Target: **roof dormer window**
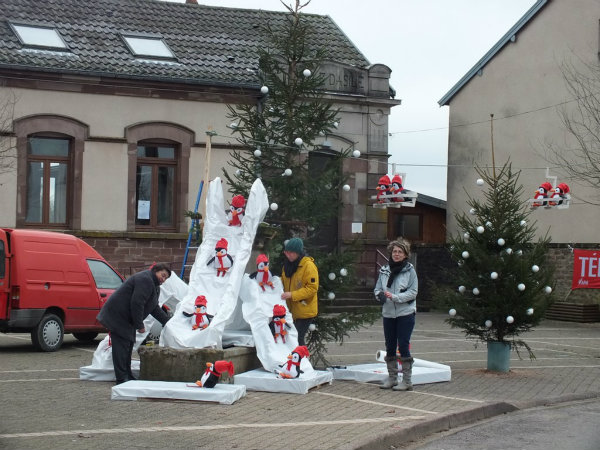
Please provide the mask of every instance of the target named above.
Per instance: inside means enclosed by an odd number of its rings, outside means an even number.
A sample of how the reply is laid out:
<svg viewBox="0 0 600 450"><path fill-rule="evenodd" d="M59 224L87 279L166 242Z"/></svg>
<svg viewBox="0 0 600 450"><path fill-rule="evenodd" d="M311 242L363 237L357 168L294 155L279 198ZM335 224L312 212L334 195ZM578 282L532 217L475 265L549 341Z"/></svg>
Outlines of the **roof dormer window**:
<svg viewBox="0 0 600 450"><path fill-rule="evenodd" d="M130 35L122 34L122 37L128 48L134 56L164 59L174 59L175 55L161 37L138 35Z"/></svg>
<svg viewBox="0 0 600 450"><path fill-rule="evenodd" d="M52 27L9 23L11 27L23 45L29 47L46 48L60 50L69 49L57 30Z"/></svg>

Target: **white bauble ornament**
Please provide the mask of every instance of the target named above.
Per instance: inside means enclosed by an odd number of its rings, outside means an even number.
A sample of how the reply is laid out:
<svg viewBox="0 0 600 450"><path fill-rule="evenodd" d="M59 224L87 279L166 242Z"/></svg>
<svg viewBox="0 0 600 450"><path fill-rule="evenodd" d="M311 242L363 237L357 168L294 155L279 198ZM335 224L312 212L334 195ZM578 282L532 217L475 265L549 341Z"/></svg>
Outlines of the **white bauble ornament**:
<svg viewBox="0 0 600 450"><path fill-rule="evenodd" d="M347 192L350 191L351 188L350 187L348 184L346 184L342 186L342 189Z"/></svg>
<svg viewBox="0 0 600 450"><path fill-rule="evenodd" d="M507 316L506 318L506 322L510 324L512 324L514 321L514 317L512 316Z"/></svg>
<svg viewBox="0 0 600 450"><path fill-rule="evenodd" d="M455 316L456 314L456 310L454 309L450 309L449 311L449 315L451 316Z"/></svg>
<svg viewBox="0 0 600 450"><path fill-rule="evenodd" d="M483 234L485 230L483 226L478 226L476 230L479 234Z"/></svg>
<svg viewBox="0 0 600 450"><path fill-rule="evenodd" d="M469 258L470 255L469 255L468 251L463 251L461 256L462 256L463 259L465 259Z"/></svg>
<svg viewBox="0 0 600 450"><path fill-rule="evenodd" d="M265 95L269 92L269 88L266 86L262 86L260 90L260 92L264 95Z"/></svg>
<svg viewBox="0 0 600 450"><path fill-rule="evenodd" d="M463 235L464 239L469 239L470 237L469 233L467 232L466 231Z"/></svg>
<svg viewBox="0 0 600 450"><path fill-rule="evenodd" d="M499 238L497 241L498 245L500 246L504 246L505 244L505 240L503 238Z"/></svg>
<svg viewBox="0 0 600 450"><path fill-rule="evenodd" d="M260 149L256 149L254 152L254 156L258 158L259 157L261 157L262 153Z"/></svg>
<svg viewBox="0 0 600 450"><path fill-rule="evenodd" d="M458 287L458 291L461 293L464 293L466 291L466 287L463 285L462 285Z"/></svg>
<svg viewBox="0 0 600 450"><path fill-rule="evenodd" d="M520 225L523 226L524 226L528 223L524 220L522 220L521 222L520 220Z"/></svg>
<svg viewBox="0 0 600 450"><path fill-rule="evenodd" d="M524 291L526 288L525 284L521 283L519 283L517 287L519 291Z"/></svg>
<svg viewBox="0 0 600 450"><path fill-rule="evenodd" d="M334 280L336 277L335 273L331 272L333 273L329 273L328 276L328 277L330 280Z"/></svg>
<svg viewBox="0 0 600 450"><path fill-rule="evenodd" d="M473 208L471 208L469 212L471 215L475 215L476 214L476 210Z"/></svg>
<svg viewBox="0 0 600 450"><path fill-rule="evenodd" d="M492 324L492 321L490 320L486 320L485 323L486 328L491 328Z"/></svg>
<svg viewBox="0 0 600 450"><path fill-rule="evenodd" d="M304 69L303 72L303 76L307 77L311 76L312 72L308 69Z"/></svg>
<svg viewBox="0 0 600 450"><path fill-rule="evenodd" d="M546 286L544 289L544 291L546 294L550 294L552 292L552 288L550 286Z"/></svg>
<svg viewBox="0 0 600 450"><path fill-rule="evenodd" d="M297 137L294 141L295 145L297 146L301 146L303 144L303 140L299 137Z"/></svg>
<svg viewBox="0 0 600 450"><path fill-rule="evenodd" d="M276 211L278 208L278 204L276 203L271 203L270 208L272 211Z"/></svg>
<svg viewBox="0 0 600 450"><path fill-rule="evenodd" d="M333 127L336 128L338 128L339 124L337 121L333 123Z"/></svg>
<svg viewBox="0 0 600 450"><path fill-rule="evenodd" d="M522 256L523 252L523 251L519 249L519 250L516 251L516 255L518 256Z"/></svg>
<svg viewBox="0 0 600 450"><path fill-rule="evenodd" d="M353 157L358 158L360 157L361 153L359 150L354 150L352 154Z"/></svg>
<svg viewBox="0 0 600 450"><path fill-rule="evenodd" d="M340 273L341 276L347 276L348 274L348 272L346 268L341 268L339 273Z"/></svg>
<svg viewBox="0 0 600 450"><path fill-rule="evenodd" d="M526 312L527 315L533 315L534 311L534 309L532 308L528 308Z"/></svg>
<svg viewBox="0 0 600 450"><path fill-rule="evenodd" d="M233 129L235 130L238 126L239 125L235 122L231 122L233 123L230 123L229 128Z"/></svg>
<svg viewBox="0 0 600 450"><path fill-rule="evenodd" d="M498 274L497 272L493 272L490 274L490 278L494 280L496 280L498 278Z"/></svg>
<svg viewBox="0 0 600 450"><path fill-rule="evenodd" d="M334 300L335 298L335 294L333 292L329 292L328 295L328 299L330 300Z"/></svg>
<svg viewBox="0 0 600 450"><path fill-rule="evenodd" d="M479 186L482 186L484 184L484 180L480 178L476 180L476 184Z"/></svg>
<svg viewBox="0 0 600 450"><path fill-rule="evenodd" d="M492 223L489 221L487 221L485 225L487 228L492 228Z"/></svg>
<svg viewBox="0 0 600 450"><path fill-rule="evenodd" d="M235 172L235 175L238 176L241 174L240 168L239 170L238 168Z"/></svg>
<svg viewBox="0 0 600 450"><path fill-rule="evenodd" d="M292 170L288 168L286 169L285 170L283 174L285 176L291 176L292 174Z"/></svg>
<svg viewBox="0 0 600 450"><path fill-rule="evenodd" d="M476 286L474 289L473 287L472 293L475 295L479 295L480 293L479 289Z"/></svg>
<svg viewBox="0 0 600 450"><path fill-rule="evenodd" d="M315 331L317 327L316 326L315 324L310 324L308 328L309 331Z"/></svg>
<svg viewBox="0 0 600 450"><path fill-rule="evenodd" d="M537 273L539 270L540 269L539 266L535 265L534 264L531 268L532 272Z"/></svg>
<svg viewBox="0 0 600 450"><path fill-rule="evenodd" d="M507 254L510 254L508 255L512 254L513 251L512 248L506 248L506 250L505 250Z"/></svg>

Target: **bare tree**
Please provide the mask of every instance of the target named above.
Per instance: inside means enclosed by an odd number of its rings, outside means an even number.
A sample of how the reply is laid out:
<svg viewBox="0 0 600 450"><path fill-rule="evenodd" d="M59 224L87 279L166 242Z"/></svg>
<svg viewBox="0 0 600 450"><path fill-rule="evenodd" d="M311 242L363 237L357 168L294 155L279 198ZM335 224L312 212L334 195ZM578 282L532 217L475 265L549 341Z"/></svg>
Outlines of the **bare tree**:
<svg viewBox="0 0 600 450"><path fill-rule="evenodd" d="M546 159L552 163L560 166L569 178L579 181L582 185L593 188L600 198L600 65L578 61L577 66L571 62L562 63L561 69L566 86L575 103L575 108L565 105L559 112L561 120L568 134L572 136L577 144L569 148L561 147L556 144L547 144ZM600 202L588 199L580 198L584 202L591 204L600 205Z"/></svg>
<svg viewBox="0 0 600 450"><path fill-rule="evenodd" d="M17 100L16 94L11 92L4 95L4 96L0 101L0 175L14 171L16 167L17 158L15 146L13 144L12 134L14 115L14 111Z"/></svg>

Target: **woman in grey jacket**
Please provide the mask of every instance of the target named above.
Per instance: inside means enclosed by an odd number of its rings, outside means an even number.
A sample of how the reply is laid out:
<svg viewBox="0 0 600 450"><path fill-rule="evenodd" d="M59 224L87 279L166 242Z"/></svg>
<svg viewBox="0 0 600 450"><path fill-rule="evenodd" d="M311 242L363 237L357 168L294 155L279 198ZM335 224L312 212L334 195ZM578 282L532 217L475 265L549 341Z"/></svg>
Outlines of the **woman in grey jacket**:
<svg viewBox="0 0 600 450"><path fill-rule="evenodd" d="M389 377L380 388L385 389L391 389L401 391L412 390L412 384L411 380L413 360L410 353L409 347L411 335L415 325L416 303L416 298L418 290L418 279L413 265L408 260L410 253L410 243L402 237L389 243L387 249L390 257L389 264L382 267L374 290L375 297L382 305L383 326L386 345L386 361ZM398 368L396 356L396 348L400 353L400 359L402 366L402 382L398 385Z"/></svg>

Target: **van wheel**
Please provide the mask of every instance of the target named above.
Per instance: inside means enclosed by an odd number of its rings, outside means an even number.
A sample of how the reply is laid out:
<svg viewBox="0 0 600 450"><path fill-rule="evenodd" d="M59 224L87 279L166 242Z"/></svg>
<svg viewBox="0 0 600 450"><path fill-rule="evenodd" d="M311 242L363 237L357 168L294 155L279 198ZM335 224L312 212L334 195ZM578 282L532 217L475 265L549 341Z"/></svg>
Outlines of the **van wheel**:
<svg viewBox="0 0 600 450"><path fill-rule="evenodd" d="M92 341L98 336L98 332L81 332L77 333L73 333L73 335L77 340L82 341Z"/></svg>
<svg viewBox="0 0 600 450"><path fill-rule="evenodd" d="M37 349L48 352L52 352L57 350L62 346L64 335L64 328L62 320L56 314L46 314L35 328L31 332L31 339L33 344Z"/></svg>

